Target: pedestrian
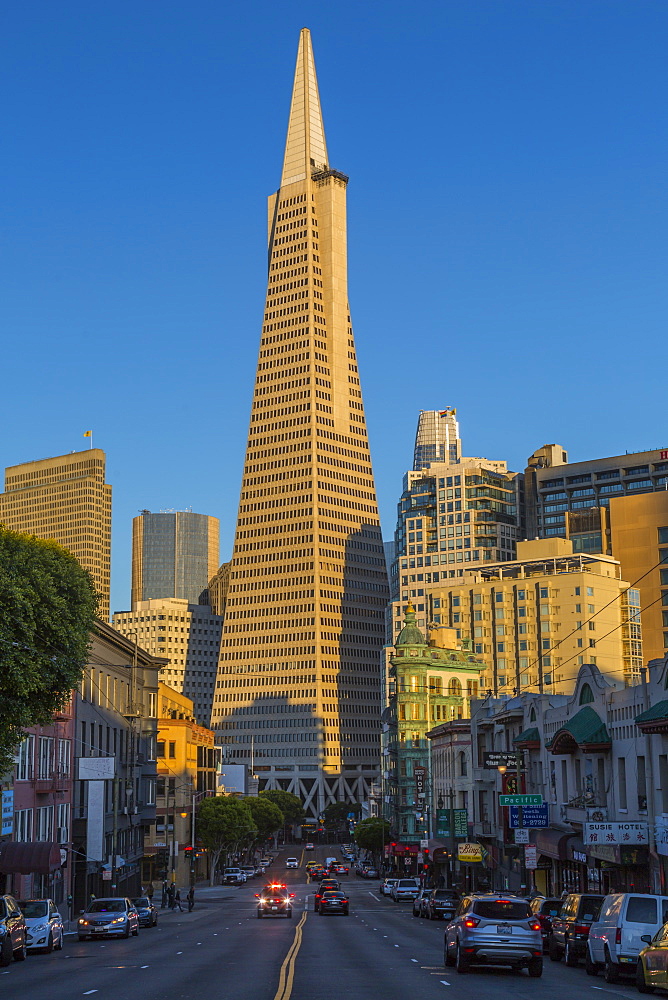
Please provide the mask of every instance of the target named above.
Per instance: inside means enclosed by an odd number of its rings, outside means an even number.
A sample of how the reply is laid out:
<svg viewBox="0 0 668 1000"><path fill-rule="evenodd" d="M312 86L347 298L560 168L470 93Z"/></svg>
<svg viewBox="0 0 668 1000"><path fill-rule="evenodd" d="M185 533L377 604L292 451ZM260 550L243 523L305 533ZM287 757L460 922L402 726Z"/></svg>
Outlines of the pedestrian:
<svg viewBox="0 0 668 1000"><path fill-rule="evenodd" d="M148 885L145 893L150 902L152 903L154 892L154 888L152 882L148 884Z"/></svg>
<svg viewBox="0 0 668 1000"><path fill-rule="evenodd" d="M173 883L169 885L167 892L168 894L168 905L170 910L173 910L175 905L175 894L176 890Z"/></svg>
<svg viewBox="0 0 668 1000"><path fill-rule="evenodd" d="M161 907L163 909L167 907L168 901L168 885L166 880L163 880L162 884L162 888Z"/></svg>
<svg viewBox="0 0 668 1000"><path fill-rule="evenodd" d="M174 910L178 905L179 912L183 912L183 907L182 909L180 890L177 888L174 895Z"/></svg>
<svg viewBox="0 0 668 1000"><path fill-rule="evenodd" d="M194 899L195 895L194 890L194 886L190 886L187 896L188 912L192 911L194 907Z"/></svg>
<svg viewBox="0 0 668 1000"><path fill-rule="evenodd" d="M96 900L96 897L94 893L91 893L90 896L89 901L89 905L94 901Z"/></svg>

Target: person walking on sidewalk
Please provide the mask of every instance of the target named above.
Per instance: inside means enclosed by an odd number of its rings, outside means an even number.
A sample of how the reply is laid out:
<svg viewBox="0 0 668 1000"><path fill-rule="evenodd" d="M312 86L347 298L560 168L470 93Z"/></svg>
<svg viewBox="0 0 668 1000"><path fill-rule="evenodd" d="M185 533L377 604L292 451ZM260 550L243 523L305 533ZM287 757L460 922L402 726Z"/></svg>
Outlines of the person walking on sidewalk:
<svg viewBox="0 0 668 1000"><path fill-rule="evenodd" d="M173 910L175 905L175 894L176 890L175 886L172 882L168 888L167 892L168 896L168 905L170 910Z"/></svg>
<svg viewBox="0 0 668 1000"><path fill-rule="evenodd" d="M187 894L188 912L192 911L194 907L194 897L195 895L193 886L190 886L189 890Z"/></svg>
<svg viewBox="0 0 668 1000"><path fill-rule="evenodd" d="M182 907L180 890L177 888L175 892L174 899L174 904L173 908L176 909L177 906L180 912L184 912Z"/></svg>

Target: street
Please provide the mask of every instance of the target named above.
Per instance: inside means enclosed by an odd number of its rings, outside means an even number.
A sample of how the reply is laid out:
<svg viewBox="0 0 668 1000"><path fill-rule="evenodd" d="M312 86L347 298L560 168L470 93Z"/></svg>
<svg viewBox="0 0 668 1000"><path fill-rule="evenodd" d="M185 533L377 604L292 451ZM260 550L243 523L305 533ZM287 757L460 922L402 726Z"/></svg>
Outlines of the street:
<svg viewBox="0 0 668 1000"><path fill-rule="evenodd" d="M383 997L393 998L450 997L454 1000L506 999L510 991L517 1000L591 1000L612 995L637 1000L639 995L630 981L617 987L586 976L583 968L573 969L546 960L542 980L499 969L473 971L464 976L443 967L443 923L413 918L411 903L396 904L378 893L378 880L363 880L351 874L343 883L350 897L350 917L313 913L313 887L306 884L304 860L338 854L336 847L319 849L302 857L299 871L285 870L285 859L295 848L283 850L269 870L272 879L285 881L296 895L293 920L282 917L257 920L254 895L266 880L257 878L239 887L198 888L196 909L190 914L161 910L158 928L141 930L137 939L80 942L70 934L62 951L47 955L29 955L28 960L0 970L0 996L31 996L62 1000L83 996L121 1000L202 1000L246 1000L368 1000Z"/></svg>

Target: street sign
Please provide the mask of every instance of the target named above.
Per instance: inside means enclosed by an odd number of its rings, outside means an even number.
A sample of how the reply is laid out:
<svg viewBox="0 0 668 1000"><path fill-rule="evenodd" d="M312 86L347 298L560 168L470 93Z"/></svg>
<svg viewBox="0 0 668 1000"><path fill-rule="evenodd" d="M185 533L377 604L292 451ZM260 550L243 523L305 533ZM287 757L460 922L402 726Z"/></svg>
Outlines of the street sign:
<svg viewBox="0 0 668 1000"><path fill-rule="evenodd" d="M428 849L429 845L429 843L428 839L421 839L420 842L420 846L421 850L423 850Z"/></svg>
<svg viewBox="0 0 668 1000"><path fill-rule="evenodd" d="M495 769L501 766L511 769L516 769L518 761L518 753L511 751L487 751L483 753L483 758L482 767L489 769ZM519 761L523 762L523 755L521 751L519 754Z"/></svg>
<svg viewBox="0 0 668 1000"><path fill-rule="evenodd" d="M528 869L537 869L537 846L532 844L527 844L524 849L525 855L525 867Z"/></svg>
<svg viewBox="0 0 668 1000"><path fill-rule="evenodd" d="M423 861L424 857L421 851L416 856L417 864L423 864Z"/></svg>
<svg viewBox="0 0 668 1000"><path fill-rule="evenodd" d="M111 881L111 878L112 874L110 870L103 870L102 873L102 880L109 881Z"/></svg>
<svg viewBox="0 0 668 1000"><path fill-rule="evenodd" d="M516 806L543 805L543 797L539 794L499 794L499 806Z"/></svg>
<svg viewBox="0 0 668 1000"><path fill-rule="evenodd" d="M549 805L547 803L537 806L524 806L522 810L522 822L521 826L525 828L545 828L549 827ZM519 819L519 807L515 806L511 806L509 810L509 827L516 828L520 826Z"/></svg>
<svg viewBox="0 0 668 1000"><path fill-rule="evenodd" d="M447 838L452 835L456 838L468 838L468 814L466 809L452 809L454 826L454 834L451 833L450 826L450 810L446 809L439 809L437 812L437 836Z"/></svg>
<svg viewBox="0 0 668 1000"><path fill-rule="evenodd" d="M529 830L522 828L517 828L514 832L516 844L529 844Z"/></svg>
<svg viewBox="0 0 668 1000"><path fill-rule="evenodd" d="M458 859L465 863L478 863L482 861L483 853L482 855L483 847L478 843L460 843L458 846Z"/></svg>

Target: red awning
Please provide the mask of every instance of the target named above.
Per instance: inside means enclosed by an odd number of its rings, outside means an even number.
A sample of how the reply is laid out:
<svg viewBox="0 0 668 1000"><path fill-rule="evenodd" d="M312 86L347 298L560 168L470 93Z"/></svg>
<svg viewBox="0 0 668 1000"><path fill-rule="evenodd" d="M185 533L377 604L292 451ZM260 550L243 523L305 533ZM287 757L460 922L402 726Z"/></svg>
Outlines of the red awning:
<svg viewBox="0 0 668 1000"><path fill-rule="evenodd" d="M59 845L53 842L22 842L6 841L0 843L0 872L7 874L49 874L61 867L61 855Z"/></svg>
<svg viewBox="0 0 668 1000"><path fill-rule="evenodd" d="M567 849L567 842L577 834L573 833L566 833L551 828L541 829L540 828L535 830L535 842L538 852L548 857L560 860L565 860L568 858Z"/></svg>

